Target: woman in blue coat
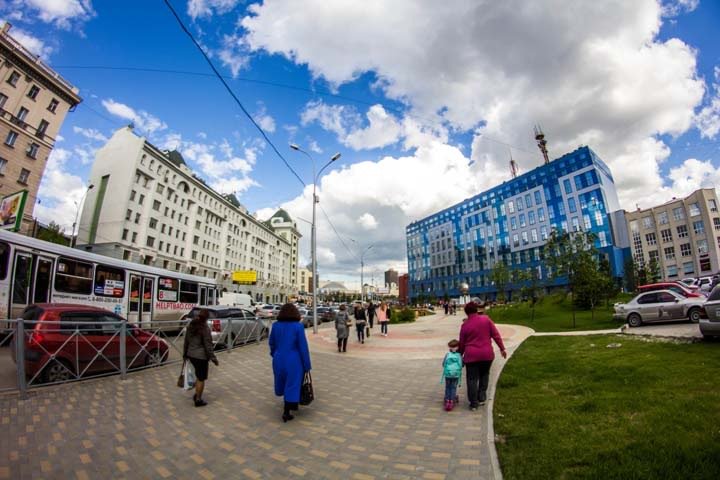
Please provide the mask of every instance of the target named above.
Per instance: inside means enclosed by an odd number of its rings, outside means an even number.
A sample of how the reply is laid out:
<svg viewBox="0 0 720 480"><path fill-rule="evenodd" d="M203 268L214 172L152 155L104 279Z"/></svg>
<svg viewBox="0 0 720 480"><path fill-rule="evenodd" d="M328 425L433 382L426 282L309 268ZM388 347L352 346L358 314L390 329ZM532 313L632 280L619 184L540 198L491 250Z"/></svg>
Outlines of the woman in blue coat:
<svg viewBox="0 0 720 480"><path fill-rule="evenodd" d="M269 343L273 369L275 394L279 396L284 396L284 408L282 418L285 423L295 417L289 411L298 409L301 388L305 372L311 371L311 363L308 345L306 340L304 327L300 321L301 316L297 308L292 303L286 303L279 311L277 321L273 324L269 339Z"/></svg>

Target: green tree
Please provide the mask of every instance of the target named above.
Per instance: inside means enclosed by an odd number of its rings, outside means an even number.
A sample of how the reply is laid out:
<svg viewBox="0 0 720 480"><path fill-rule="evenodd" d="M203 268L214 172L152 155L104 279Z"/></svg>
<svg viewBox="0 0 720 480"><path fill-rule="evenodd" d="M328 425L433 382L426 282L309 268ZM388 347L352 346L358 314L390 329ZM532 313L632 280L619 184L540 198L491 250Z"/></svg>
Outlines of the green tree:
<svg viewBox="0 0 720 480"><path fill-rule="evenodd" d="M657 258L653 257L648 263L646 270L646 274L648 283L654 283L660 280L661 274L660 270L660 266Z"/></svg>
<svg viewBox="0 0 720 480"><path fill-rule="evenodd" d="M634 292L637 286L637 279L635 266L634 262L632 258L627 258L624 263L624 287L627 292Z"/></svg>
<svg viewBox="0 0 720 480"><path fill-rule="evenodd" d="M69 246L71 241L65 236L61 226L54 222L52 220L47 227L41 226L37 234L38 239L58 244Z"/></svg>
<svg viewBox="0 0 720 480"><path fill-rule="evenodd" d="M531 306L531 321L534 322L535 312L535 306L538 300L540 289L541 291L541 285L537 269L533 267L523 270L518 271L518 281L522 282L521 293L522 296L527 298Z"/></svg>
<svg viewBox="0 0 720 480"><path fill-rule="evenodd" d="M490 273L490 279L497 290L497 297L498 301L504 301L506 297L505 294L507 287L510 282L510 276L511 274L507 266L503 260L497 260Z"/></svg>

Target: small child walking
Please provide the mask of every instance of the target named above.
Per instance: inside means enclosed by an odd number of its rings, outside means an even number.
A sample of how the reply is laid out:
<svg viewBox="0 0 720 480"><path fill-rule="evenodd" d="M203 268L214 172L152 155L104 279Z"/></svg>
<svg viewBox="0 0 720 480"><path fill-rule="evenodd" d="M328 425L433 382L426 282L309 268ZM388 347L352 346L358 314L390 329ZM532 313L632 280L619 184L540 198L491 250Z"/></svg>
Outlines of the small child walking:
<svg viewBox="0 0 720 480"><path fill-rule="evenodd" d="M445 388L444 407L446 411L451 411L458 402L457 389L461 381L463 364L462 357L458 351L459 341L454 339L448 343L449 351L445 356L443 360L443 372L441 380L445 379Z"/></svg>

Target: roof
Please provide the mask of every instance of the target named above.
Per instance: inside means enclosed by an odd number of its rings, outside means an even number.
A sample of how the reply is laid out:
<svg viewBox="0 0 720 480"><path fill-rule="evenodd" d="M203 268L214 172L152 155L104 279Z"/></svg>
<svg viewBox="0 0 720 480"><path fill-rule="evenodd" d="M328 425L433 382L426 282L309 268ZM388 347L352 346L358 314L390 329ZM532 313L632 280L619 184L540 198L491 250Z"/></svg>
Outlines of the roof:
<svg viewBox="0 0 720 480"><path fill-rule="evenodd" d="M339 282L328 282L328 283L319 288L326 290L347 290L347 287L343 284Z"/></svg>
<svg viewBox="0 0 720 480"><path fill-rule="evenodd" d="M285 222L289 222L292 223L292 219L289 215L284 209L280 208L271 218L282 218Z"/></svg>
<svg viewBox="0 0 720 480"><path fill-rule="evenodd" d="M182 155L179 151L175 150L172 150L167 153L168 159L175 165L179 167L182 165L187 165Z"/></svg>

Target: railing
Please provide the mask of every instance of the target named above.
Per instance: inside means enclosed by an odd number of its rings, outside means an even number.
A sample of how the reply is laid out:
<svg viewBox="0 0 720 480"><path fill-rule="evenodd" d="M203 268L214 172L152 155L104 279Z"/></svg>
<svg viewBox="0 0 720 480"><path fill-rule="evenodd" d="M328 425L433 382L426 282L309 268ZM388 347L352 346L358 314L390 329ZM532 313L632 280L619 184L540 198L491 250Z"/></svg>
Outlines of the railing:
<svg viewBox="0 0 720 480"><path fill-rule="evenodd" d="M128 373L182 361L183 345L189 321L154 321L152 329L140 328L126 322L74 321L70 322L23 320L0 320L0 391L19 391L22 398L26 397L28 389L118 374L123 381ZM212 332L215 352L229 352L242 345L260 342L269 335L270 322L259 319L229 319L222 319L222 330Z"/></svg>

